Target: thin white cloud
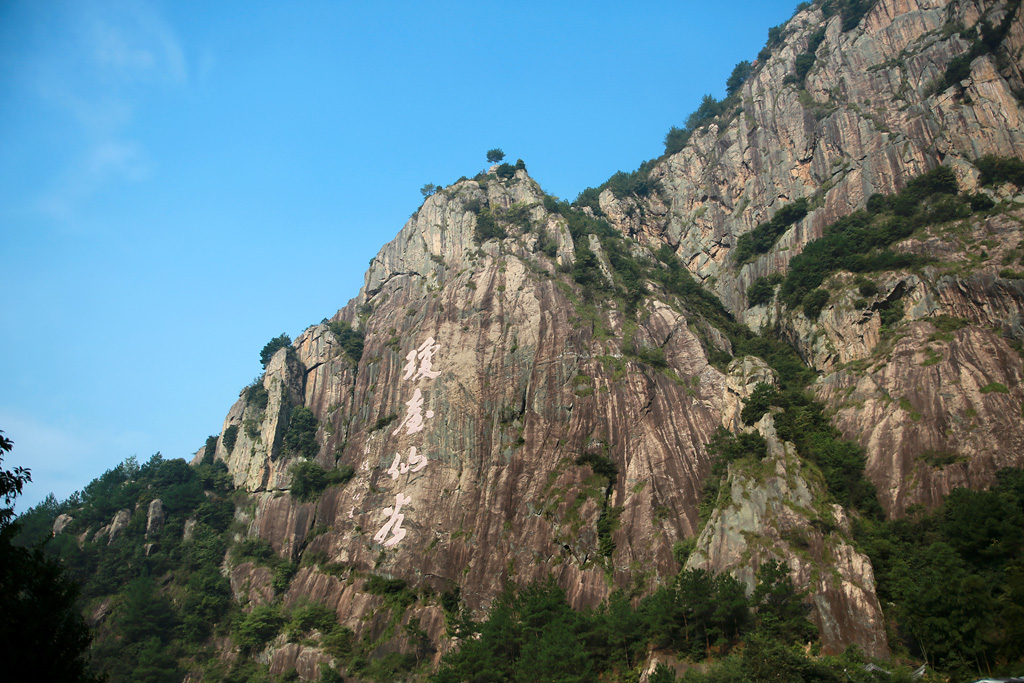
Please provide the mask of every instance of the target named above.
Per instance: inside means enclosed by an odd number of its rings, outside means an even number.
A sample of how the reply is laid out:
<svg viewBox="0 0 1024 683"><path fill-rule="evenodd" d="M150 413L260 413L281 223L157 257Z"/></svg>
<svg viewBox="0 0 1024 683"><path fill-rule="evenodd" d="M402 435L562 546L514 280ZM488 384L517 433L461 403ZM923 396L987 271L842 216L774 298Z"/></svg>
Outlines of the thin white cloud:
<svg viewBox="0 0 1024 683"><path fill-rule="evenodd" d="M40 63L29 68L38 75L37 92L44 100L70 116L76 125L68 128L79 132L78 143L66 145L67 155L56 162L51 184L34 202L35 209L44 215L62 222L72 222L81 206L94 194L110 184L140 182L152 177L156 165L136 131L150 96L168 89L181 90L189 86L188 62L178 34L152 3L141 1L72 4L62 19L71 25L73 38L59 49L42 55Z"/></svg>
<svg viewBox="0 0 1024 683"><path fill-rule="evenodd" d="M177 34L152 4L141 2L115 4L95 16L91 23L91 30L85 37L97 67L113 72L114 77L178 84L188 84L188 71L183 49Z"/></svg>
<svg viewBox="0 0 1024 683"><path fill-rule="evenodd" d="M87 161L87 173L101 182L111 178L116 178L131 181L141 181L149 176L150 168L139 146L131 142L120 142L112 140L107 140L97 145L92 149Z"/></svg>
<svg viewBox="0 0 1024 683"><path fill-rule="evenodd" d="M77 161L65 171L54 188L40 197L36 202L37 210L48 217L63 222L73 221L76 210L81 203L105 185L112 182L140 182L152 176L152 165L142 147L135 142L107 139L94 144L83 158Z"/></svg>
<svg viewBox="0 0 1024 683"><path fill-rule="evenodd" d="M99 23L93 28L94 38L94 57L99 65L106 68L111 68L122 72L143 73L151 71L157 62L153 53L149 50L128 44L127 37L124 32L105 23Z"/></svg>

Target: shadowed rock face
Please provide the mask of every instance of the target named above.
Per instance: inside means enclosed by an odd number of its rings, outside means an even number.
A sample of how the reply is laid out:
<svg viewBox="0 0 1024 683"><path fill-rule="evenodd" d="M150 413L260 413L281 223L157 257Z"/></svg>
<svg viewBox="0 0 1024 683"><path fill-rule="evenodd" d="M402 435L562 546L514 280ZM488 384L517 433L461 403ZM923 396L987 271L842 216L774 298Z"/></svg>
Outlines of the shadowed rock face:
<svg viewBox="0 0 1024 683"><path fill-rule="evenodd" d="M433 195L372 261L361 293L334 317L365 334L362 358L355 364L326 324L312 326L273 358L257 388L244 391L223 424L238 429L234 447L216 446L237 484L254 493L254 509L240 513L250 530L300 566L284 598L287 605L304 597L330 605L357 634L383 632L382 599L363 590L367 573L384 574L442 593L458 587L468 608L483 610L510 580L521 584L553 573L575 607L596 605L618 586L641 595L678 570L671 546L701 531L697 505L709 464L704 445L719 425L738 430L742 400L772 373L757 359L737 359L725 373L710 365L697 332L706 325L653 285L635 315L614 303L591 304L567 273L578 259L565 217L544 210L542 190L520 169L514 178L459 182ZM668 243L693 275L715 291L738 318L756 328L774 323L822 375L813 391L835 410L835 425L868 450L868 472L889 515L916 503L935 505L953 486L986 486L998 467L1022 463L1021 362L1010 342L1022 338L1021 282L999 277L1001 262L1020 241L1021 212L977 221L952 236L938 227L897 247L939 257L938 266L878 275L876 300L857 308L852 275L839 273L830 283L831 301L816 321L773 306L746 307L745 290L755 278L779 271L831 222L941 162L954 168L964 187L974 187L977 173L969 161L986 152L1023 156L1020 60L1024 31L1016 22L1003 44L1013 59L980 57L962 84L937 93L932 83L970 44L948 26L1001 20L1003 2L880 0L856 28L846 32L816 9L798 13L788 25L782 45L741 88L742 114L699 130L684 151L659 161L650 173L661 189L644 198L601 194L599 205L641 260ZM750 583L758 562L773 556L786 561L797 584L809 589L826 649L837 650L854 641L871 654L885 654L885 635L869 562L849 544L845 512L833 505L767 423L761 426L772 445L771 472L731 471L728 485L740 507L716 510L689 564L734 573ZM288 492L295 455L284 446L290 416L301 405L318 420L316 462L326 469L351 465L356 475L347 485L329 487L316 502L299 503ZM809 216L795 224L770 252L737 269L728 256L738 237L800 196L813 199ZM274 594L266 568L241 563L230 575L235 593L257 604ZM803 86L783 83L811 36L823 27L824 37ZM281 644L271 650L274 670L317 665L317 653ZM410 610L436 642L444 631L444 615L435 604ZM906 320L894 331L882 331L877 303L900 300ZM507 231L507 238L475 242L482 210ZM934 317L941 314L965 320L963 327L935 336ZM608 255L589 239L602 276L608 278ZM991 243L985 260L974 255L980 242ZM831 519L826 533L811 523L825 515ZM641 351L664 353L664 364Z"/></svg>

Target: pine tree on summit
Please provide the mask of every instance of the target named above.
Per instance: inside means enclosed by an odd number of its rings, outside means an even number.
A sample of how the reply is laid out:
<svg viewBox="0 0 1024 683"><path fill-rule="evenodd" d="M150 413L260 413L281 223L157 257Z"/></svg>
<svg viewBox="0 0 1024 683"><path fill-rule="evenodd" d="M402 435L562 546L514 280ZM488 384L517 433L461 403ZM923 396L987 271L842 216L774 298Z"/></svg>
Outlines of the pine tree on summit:
<svg viewBox="0 0 1024 683"><path fill-rule="evenodd" d="M505 155L503 151L499 148L494 148L489 150L488 151L486 156L488 163L499 163L504 159Z"/></svg>

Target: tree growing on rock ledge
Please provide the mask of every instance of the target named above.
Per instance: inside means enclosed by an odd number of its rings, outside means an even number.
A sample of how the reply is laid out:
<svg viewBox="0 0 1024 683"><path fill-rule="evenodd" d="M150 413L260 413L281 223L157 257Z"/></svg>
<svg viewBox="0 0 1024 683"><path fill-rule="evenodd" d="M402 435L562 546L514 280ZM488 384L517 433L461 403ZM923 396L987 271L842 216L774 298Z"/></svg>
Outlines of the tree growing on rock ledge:
<svg viewBox="0 0 1024 683"><path fill-rule="evenodd" d="M260 358L264 370L270 362L275 353L282 348L286 348L291 345L291 338L285 332L280 335L272 339L265 345L261 351Z"/></svg>
<svg viewBox="0 0 1024 683"><path fill-rule="evenodd" d="M489 163L499 163L504 159L505 155L503 151L499 148L494 148L487 151L486 158Z"/></svg>

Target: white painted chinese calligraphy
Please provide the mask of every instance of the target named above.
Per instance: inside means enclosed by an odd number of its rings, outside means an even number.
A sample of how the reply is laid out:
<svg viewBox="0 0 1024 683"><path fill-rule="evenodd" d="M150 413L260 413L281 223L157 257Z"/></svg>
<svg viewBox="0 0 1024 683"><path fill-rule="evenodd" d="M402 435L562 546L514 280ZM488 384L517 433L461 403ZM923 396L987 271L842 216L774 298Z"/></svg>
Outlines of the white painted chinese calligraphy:
<svg viewBox="0 0 1024 683"><path fill-rule="evenodd" d="M419 381L435 379L441 373L433 370L433 356L441 347L432 337L428 337L420 346L405 355L406 363L403 368L403 380ZM405 516L401 513L402 507L412 501L411 496L398 492L394 506L384 508L383 513L388 518L383 528L374 536L374 540L389 548L394 547L405 538L407 531L401 526ZM410 400L406 402L407 410L405 417L390 435L397 436L404 428L406 435L413 435L423 431L426 419L432 418L435 413L431 410L424 411L425 400L420 388L416 387ZM428 463L427 455L417 453L417 446L411 446L406 460L403 463L402 454L397 452L387 472L393 481L397 481L402 474L416 473L424 469Z"/></svg>
<svg viewBox="0 0 1024 683"><path fill-rule="evenodd" d="M427 460L426 456L417 455L417 449L413 445L410 449L408 460L405 464L401 462L402 457L400 453L395 453L395 458L391 466L387 471L393 480L397 480L400 475L409 472L415 473L420 471L425 468L427 464Z"/></svg>
<svg viewBox="0 0 1024 683"><path fill-rule="evenodd" d="M432 362L433 354L440 348L440 344L436 343L433 337L429 337L418 349L409 352L406 357L407 363L404 368L404 380L411 379L415 381L421 378L432 379L437 377L440 373L432 370ZM418 368L416 363L417 359L420 361Z"/></svg>
<svg viewBox="0 0 1024 683"><path fill-rule="evenodd" d="M408 504L412 498L399 492L396 496L396 503L394 507L386 507L383 512L389 519L382 529L374 536L374 540L382 544L386 547L394 547L405 537L407 532L401 525L404 520L404 516L400 513L402 506ZM387 540L388 534L392 534L391 538Z"/></svg>
<svg viewBox="0 0 1024 683"><path fill-rule="evenodd" d="M393 436L398 434L404 427L408 436L422 431L424 427L424 416L423 408L424 400L420 389L416 387L412 399L406 403L408 408L406 416L392 433ZM426 410L425 417L429 419L434 416L434 411Z"/></svg>

